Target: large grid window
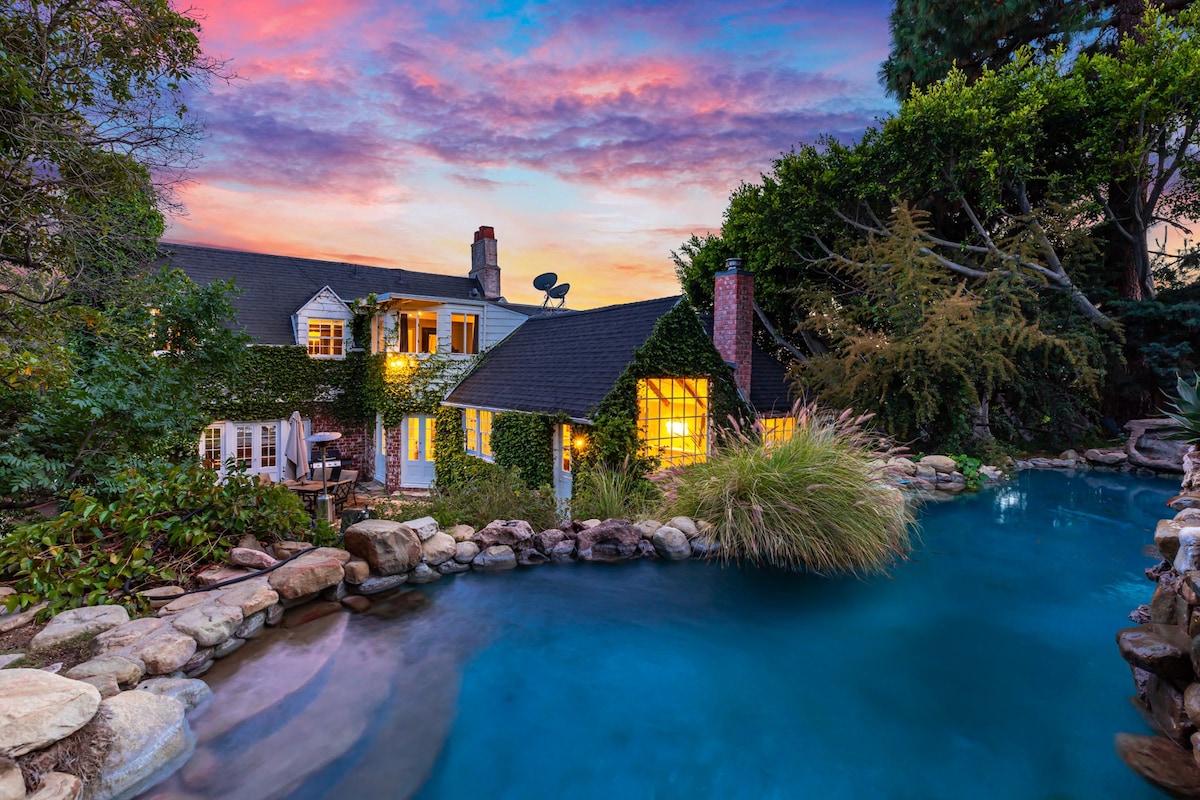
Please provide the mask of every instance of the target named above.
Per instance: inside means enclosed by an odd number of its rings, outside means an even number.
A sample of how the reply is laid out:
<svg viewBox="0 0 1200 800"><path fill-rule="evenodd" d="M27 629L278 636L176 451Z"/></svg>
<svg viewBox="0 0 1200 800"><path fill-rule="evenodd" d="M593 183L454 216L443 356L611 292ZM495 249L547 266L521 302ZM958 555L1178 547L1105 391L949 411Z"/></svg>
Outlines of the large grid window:
<svg viewBox="0 0 1200 800"><path fill-rule="evenodd" d="M343 356L344 340L344 326L341 320L331 320L311 319L308 323L308 355L323 356Z"/></svg>
<svg viewBox="0 0 1200 800"><path fill-rule="evenodd" d="M451 314L451 354L478 354L478 316L471 314Z"/></svg>
<svg viewBox="0 0 1200 800"><path fill-rule="evenodd" d="M493 418L493 412L485 410L466 409L464 414L465 448L467 452L488 460L492 459L491 437Z"/></svg>
<svg viewBox="0 0 1200 800"><path fill-rule="evenodd" d="M796 419L792 416L785 417L760 418L758 422L762 430L762 442L769 444L778 444L789 440L795 431Z"/></svg>
<svg viewBox="0 0 1200 800"><path fill-rule="evenodd" d="M277 426L273 424L261 426L260 435L260 461L259 466L263 468L277 467Z"/></svg>
<svg viewBox="0 0 1200 800"><path fill-rule="evenodd" d="M708 448L708 421L709 387L707 377L686 378L649 378L638 381L639 431L649 453L659 459L661 467L680 466L705 460Z"/></svg>
<svg viewBox="0 0 1200 800"><path fill-rule="evenodd" d="M201 445L201 455L202 463L205 467L213 469L220 469L222 462L223 433L224 427L221 423L206 428L203 434Z"/></svg>

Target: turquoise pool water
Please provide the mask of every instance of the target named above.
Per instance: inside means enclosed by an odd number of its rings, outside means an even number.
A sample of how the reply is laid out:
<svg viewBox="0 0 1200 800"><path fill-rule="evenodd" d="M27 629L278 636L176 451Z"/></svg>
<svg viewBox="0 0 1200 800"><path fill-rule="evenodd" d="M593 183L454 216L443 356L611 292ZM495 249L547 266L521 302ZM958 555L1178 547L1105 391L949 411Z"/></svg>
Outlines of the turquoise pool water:
<svg viewBox="0 0 1200 800"><path fill-rule="evenodd" d="M350 714L363 718L336 748L340 754L286 789L291 798L388 798L415 795L421 800L611 798L999 798L1029 800L1162 797L1125 769L1112 752L1115 732L1148 730L1127 701L1133 685L1113 641L1129 610L1150 597L1145 546L1177 483L1104 474L1025 473L1004 487L923 509L921 546L890 578L832 579L701 563L555 566L446 580L422 589L430 604L394 619L352 618L336 656L308 696L352 686L359 702L330 703L323 720ZM232 753L251 739L253 725L208 744L217 755ZM294 715L281 715L274 729L296 727ZM209 796L236 796L230 788Z"/></svg>

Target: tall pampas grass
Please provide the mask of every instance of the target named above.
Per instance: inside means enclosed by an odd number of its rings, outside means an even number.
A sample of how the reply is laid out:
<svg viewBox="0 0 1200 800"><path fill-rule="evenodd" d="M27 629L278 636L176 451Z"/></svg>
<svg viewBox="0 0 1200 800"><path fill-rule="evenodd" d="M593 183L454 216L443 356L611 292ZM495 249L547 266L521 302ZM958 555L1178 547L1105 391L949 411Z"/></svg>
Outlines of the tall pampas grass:
<svg viewBox="0 0 1200 800"><path fill-rule="evenodd" d="M663 519L681 515L710 523L709 533L725 558L797 570L860 575L884 572L911 550L914 518L902 492L886 480L878 468L878 459L894 451L887 442L865 429L870 415L836 414L811 404L798 404L793 410L795 431L786 441L768 441L735 429L707 461L664 472L657 479L665 497L660 512Z"/></svg>

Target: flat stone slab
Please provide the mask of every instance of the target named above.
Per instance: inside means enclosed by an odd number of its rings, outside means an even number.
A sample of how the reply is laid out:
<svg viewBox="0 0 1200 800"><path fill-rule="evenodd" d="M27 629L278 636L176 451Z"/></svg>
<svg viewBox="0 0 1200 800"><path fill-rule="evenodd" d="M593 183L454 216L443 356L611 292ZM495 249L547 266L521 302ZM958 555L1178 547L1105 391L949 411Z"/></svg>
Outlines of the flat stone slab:
<svg viewBox="0 0 1200 800"><path fill-rule="evenodd" d="M145 671L145 665L131 657L115 654L104 654L71 668L65 673L65 677L81 680L91 677L106 675L112 676L120 686L130 686L136 684L142 677Z"/></svg>
<svg viewBox="0 0 1200 800"><path fill-rule="evenodd" d="M407 573L388 576L374 576L367 579L360 584L352 587L354 592L361 595L375 595L396 588L406 583L408 579Z"/></svg>
<svg viewBox="0 0 1200 800"><path fill-rule="evenodd" d="M247 582L243 585L232 586L222 592L217 601L223 604L238 607L245 619L276 604L279 600L277 592L270 587L268 581L265 577Z"/></svg>
<svg viewBox="0 0 1200 800"><path fill-rule="evenodd" d="M151 634L156 632L169 623L165 619L154 617L134 619L110 629L100 634L92 641L91 648L92 654L98 656L127 647Z"/></svg>
<svg viewBox="0 0 1200 800"><path fill-rule="evenodd" d="M167 674L183 667L197 651L197 643L193 638L171 626L167 626L117 654L137 659L145 665L147 674L156 675Z"/></svg>
<svg viewBox="0 0 1200 800"><path fill-rule="evenodd" d="M94 686L42 670L17 668L0 670L0 746L0 752L13 756L19 756L47 746L77 731L92 719L101 703L100 693Z"/></svg>
<svg viewBox="0 0 1200 800"><path fill-rule="evenodd" d="M212 647L230 638L244 619L240 607L216 602L212 602L180 613L172 618L170 624L177 630L190 636L202 647Z"/></svg>
<svg viewBox="0 0 1200 800"><path fill-rule="evenodd" d="M129 614L123 606L113 605L101 605L68 610L56 615L31 641L29 647L30 652L37 652L52 649L87 636L94 636L129 621Z"/></svg>
<svg viewBox="0 0 1200 800"><path fill-rule="evenodd" d="M161 696L174 698L183 704L185 708L189 712L199 707L211 699L213 692L206 682L196 679L159 677L147 680L137 686L137 691L144 691Z"/></svg>
<svg viewBox="0 0 1200 800"><path fill-rule="evenodd" d="M1159 624L1147 624L1119 631L1116 638L1121 655L1128 663L1166 678L1182 680L1190 680L1193 674L1191 659L1191 641L1179 626Z"/></svg>

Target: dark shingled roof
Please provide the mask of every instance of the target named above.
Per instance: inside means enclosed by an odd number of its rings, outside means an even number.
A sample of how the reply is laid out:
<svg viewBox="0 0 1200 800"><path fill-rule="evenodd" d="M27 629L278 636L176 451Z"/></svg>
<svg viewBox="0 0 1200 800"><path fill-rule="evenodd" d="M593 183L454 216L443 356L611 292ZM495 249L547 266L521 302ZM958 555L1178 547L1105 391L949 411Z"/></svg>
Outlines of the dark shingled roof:
<svg viewBox="0 0 1200 800"><path fill-rule="evenodd" d="M678 296L581 311L553 313L530 318L487 354L482 363L452 390L446 401L456 405L546 413L564 412L573 418L588 419L631 361L635 350L646 342L658 320L678 303Z"/></svg>
<svg viewBox="0 0 1200 800"><path fill-rule="evenodd" d="M397 268L378 267L169 243L162 243L162 250L169 265L180 269L202 286L218 279L232 279L243 292L233 300L238 322L258 344L296 345L291 316L327 284L343 301L350 302L371 293L380 294L389 292L409 296L471 300L471 291L482 288L476 279L411 271ZM513 307L521 313L529 313L522 307Z"/></svg>

